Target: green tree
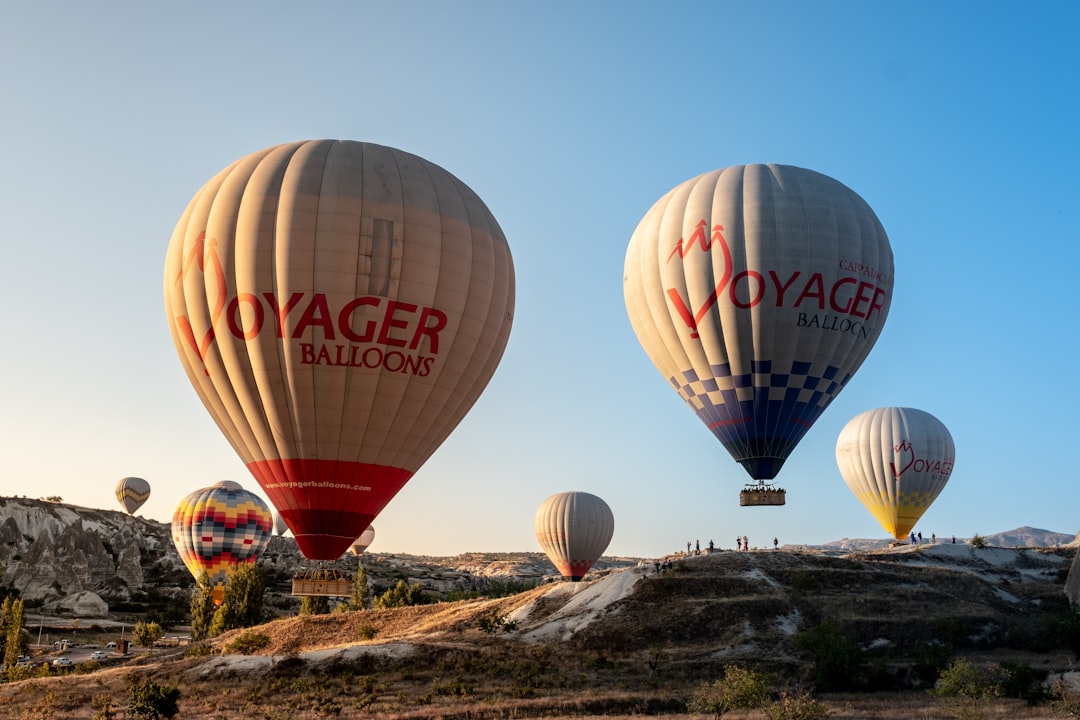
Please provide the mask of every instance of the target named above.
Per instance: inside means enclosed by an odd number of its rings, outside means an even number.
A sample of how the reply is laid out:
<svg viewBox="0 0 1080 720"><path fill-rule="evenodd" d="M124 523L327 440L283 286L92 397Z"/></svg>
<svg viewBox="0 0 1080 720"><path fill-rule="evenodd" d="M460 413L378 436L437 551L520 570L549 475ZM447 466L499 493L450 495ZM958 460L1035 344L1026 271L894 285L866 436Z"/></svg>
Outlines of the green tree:
<svg viewBox="0 0 1080 720"><path fill-rule="evenodd" d="M752 670L745 669L735 665L729 665L724 668L724 677L699 687L693 694L688 705L690 711L696 713L710 713L718 720L729 711L737 709L755 709L760 707L767 697L767 685L765 679L759 674Z"/></svg>
<svg viewBox="0 0 1080 720"><path fill-rule="evenodd" d="M229 570L224 592L222 607L228 607L228 625L225 630L250 627L260 624L264 618L265 574L262 568L254 563L242 563Z"/></svg>
<svg viewBox="0 0 1080 720"><path fill-rule="evenodd" d="M133 635L135 642L145 648L150 648L159 640L163 637L164 632L159 623L140 621L136 623L133 631Z"/></svg>
<svg viewBox="0 0 1080 720"><path fill-rule="evenodd" d="M2 643L2 662L7 668L14 669L19 656L26 653L28 646L27 632L24 627L24 603L22 599L13 599L7 596L0 607L0 643Z"/></svg>
<svg viewBox="0 0 1080 720"><path fill-rule="evenodd" d="M300 606L300 615L317 615L326 614L330 611L328 598L324 596L302 596Z"/></svg>
<svg viewBox="0 0 1080 720"><path fill-rule="evenodd" d="M435 601L429 594L424 593L419 583L409 585L403 580L399 580L395 587L374 599L374 607L385 609L408 606L429 604Z"/></svg>
<svg viewBox="0 0 1080 720"><path fill-rule="evenodd" d="M212 588L210 584L208 575L204 570L196 580L196 585L192 592L190 605L192 636L194 640L203 640L211 637L210 630L216 607L212 595Z"/></svg>
<svg viewBox="0 0 1080 720"><path fill-rule="evenodd" d="M370 592L368 578L365 570L362 565L359 567L353 582L352 593L349 604L350 610L364 610L368 605L368 599Z"/></svg>

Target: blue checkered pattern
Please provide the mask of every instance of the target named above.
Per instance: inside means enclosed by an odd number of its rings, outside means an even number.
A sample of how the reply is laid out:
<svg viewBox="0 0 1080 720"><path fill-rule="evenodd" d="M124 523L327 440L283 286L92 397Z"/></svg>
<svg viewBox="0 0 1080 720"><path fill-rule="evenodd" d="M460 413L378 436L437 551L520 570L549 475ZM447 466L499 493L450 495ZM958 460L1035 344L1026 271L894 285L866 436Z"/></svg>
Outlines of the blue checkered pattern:
<svg viewBox="0 0 1080 720"><path fill-rule="evenodd" d="M788 455L851 377L851 373L841 376L839 368L829 365L814 366L811 362L795 361L788 367L775 367L774 361L752 361L750 373L734 374L729 363L710 366L711 377L701 378L693 368L670 380L671 384L730 453L756 479L767 480L775 477Z"/></svg>

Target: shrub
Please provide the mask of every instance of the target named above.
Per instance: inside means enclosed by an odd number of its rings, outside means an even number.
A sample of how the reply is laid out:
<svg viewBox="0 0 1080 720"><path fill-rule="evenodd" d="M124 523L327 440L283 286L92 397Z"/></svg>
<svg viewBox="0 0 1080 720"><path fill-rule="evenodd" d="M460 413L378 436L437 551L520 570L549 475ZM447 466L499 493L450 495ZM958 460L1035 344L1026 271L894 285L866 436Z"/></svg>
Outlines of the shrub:
<svg viewBox="0 0 1080 720"><path fill-rule="evenodd" d="M161 685L147 678L132 677L129 682L129 698L127 710L129 715L154 720L161 718L172 718L179 712L178 703L180 695L179 689Z"/></svg>
<svg viewBox="0 0 1080 720"><path fill-rule="evenodd" d="M970 545L977 548L985 548L987 545L986 541L984 537L977 533L969 540Z"/></svg>
<svg viewBox="0 0 1080 720"><path fill-rule="evenodd" d="M226 651L241 654L251 654L269 646L270 642L270 637L264 633L249 630L242 633L226 645Z"/></svg>
<svg viewBox="0 0 1080 720"><path fill-rule="evenodd" d="M834 620L827 619L811 629L797 633L795 640L796 645L806 653L813 664L813 681L817 690L827 692L855 690L865 679L865 655L856 641L842 633Z"/></svg>
<svg viewBox="0 0 1080 720"><path fill-rule="evenodd" d="M508 620L505 615L499 613L497 608L493 608L479 616L477 621L479 629L484 632L490 634L494 634L500 632L514 632L517 628L517 622Z"/></svg>
<svg viewBox="0 0 1080 720"><path fill-rule="evenodd" d="M831 716L828 707L814 698L808 692L793 696L784 691L777 700L765 703L762 707L763 712L769 720L824 720Z"/></svg>
<svg viewBox="0 0 1080 720"><path fill-rule="evenodd" d="M378 628L371 624L366 622L361 624L357 628L357 635L364 640L371 640L378 634Z"/></svg>
<svg viewBox="0 0 1080 720"><path fill-rule="evenodd" d="M711 713L717 720L730 710L739 709L752 709L760 707L766 698L767 686L764 678L754 671L734 665L729 665L724 668L724 677L702 686L694 692L688 704L688 710L697 713Z"/></svg>
<svg viewBox="0 0 1080 720"><path fill-rule="evenodd" d="M999 665L976 666L962 658L955 661L943 671L935 688L929 692L937 697L944 707L962 720L975 720L982 717L982 709L986 702L1001 696L1003 674Z"/></svg>

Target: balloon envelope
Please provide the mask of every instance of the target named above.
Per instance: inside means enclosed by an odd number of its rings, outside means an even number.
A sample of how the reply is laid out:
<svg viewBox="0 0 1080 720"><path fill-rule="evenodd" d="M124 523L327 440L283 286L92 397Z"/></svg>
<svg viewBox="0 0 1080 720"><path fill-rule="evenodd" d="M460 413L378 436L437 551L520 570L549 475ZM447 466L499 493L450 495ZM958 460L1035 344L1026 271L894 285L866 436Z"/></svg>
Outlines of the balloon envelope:
<svg viewBox="0 0 1080 720"><path fill-rule="evenodd" d="M185 565L197 580L203 571L208 575L215 601L221 602L229 568L241 563L254 563L268 543L272 534L272 517L270 509L263 500L234 482L224 481L211 486L194 491L182 499L173 514L171 529L174 545Z"/></svg>
<svg viewBox="0 0 1080 720"><path fill-rule="evenodd" d="M924 411L910 408L888 407L864 412L851 419L839 434L836 447L836 459L839 470L846 484L889 534L898 539L904 539L945 486L952 472L955 454L953 439L947 428L934 416Z"/></svg>
<svg viewBox="0 0 1080 720"><path fill-rule="evenodd" d="M284 519L280 513L275 512L273 513L274 523L274 531L279 536L283 536L288 530L288 526Z"/></svg>
<svg viewBox="0 0 1080 720"><path fill-rule="evenodd" d="M889 311L893 284L893 256L886 233L868 203L844 185L815 171L780 165L745 165L709 172L678 185L651 207L632 235L625 260L624 293L629 320L643 348L660 372L728 451L757 480L773 479L795 446L859 368L879 336Z"/></svg>
<svg viewBox="0 0 1080 720"><path fill-rule="evenodd" d="M369 143L321 140L276 146L244 157L215 176L195 195L176 226L168 249L164 277L166 311L174 343L188 376L210 414L283 517L307 559L329 560L339 557L461 421L492 377L508 340L514 307L514 273L509 247L493 215L472 190L442 168L407 152Z"/></svg>
<svg viewBox="0 0 1080 720"><path fill-rule="evenodd" d="M128 514L132 514L146 502L150 495L150 484L144 479L136 477L126 477L119 480L115 488L115 495Z"/></svg>
<svg viewBox="0 0 1080 720"><path fill-rule="evenodd" d="M375 531L373 526L368 526L354 542L350 547L350 552L357 556L361 555L373 542L375 537Z"/></svg>
<svg viewBox="0 0 1080 720"><path fill-rule="evenodd" d="M600 497L584 492L562 492L547 498L537 510L534 521L534 527L537 539L541 547L561 574L574 581L580 581L607 548L614 531L614 519L611 509Z"/></svg>

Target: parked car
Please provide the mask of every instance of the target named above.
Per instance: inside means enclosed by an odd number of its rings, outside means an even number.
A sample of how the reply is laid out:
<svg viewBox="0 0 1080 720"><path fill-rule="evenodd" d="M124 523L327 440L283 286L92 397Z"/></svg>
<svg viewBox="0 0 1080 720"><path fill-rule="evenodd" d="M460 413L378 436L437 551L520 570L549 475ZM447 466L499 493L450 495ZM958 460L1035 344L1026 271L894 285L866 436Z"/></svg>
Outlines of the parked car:
<svg viewBox="0 0 1080 720"><path fill-rule="evenodd" d="M51 662L54 667L69 667L74 665L73 661L66 657L58 657Z"/></svg>
<svg viewBox="0 0 1080 720"><path fill-rule="evenodd" d="M104 660L108 658L108 653L103 651L99 650L94 652L90 656L92 660Z"/></svg>
<svg viewBox="0 0 1080 720"><path fill-rule="evenodd" d="M108 642L105 647L108 649L115 649L116 647L116 643L114 642Z"/></svg>

